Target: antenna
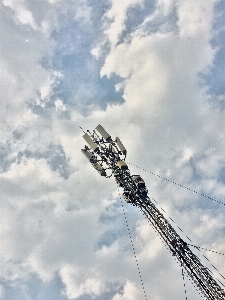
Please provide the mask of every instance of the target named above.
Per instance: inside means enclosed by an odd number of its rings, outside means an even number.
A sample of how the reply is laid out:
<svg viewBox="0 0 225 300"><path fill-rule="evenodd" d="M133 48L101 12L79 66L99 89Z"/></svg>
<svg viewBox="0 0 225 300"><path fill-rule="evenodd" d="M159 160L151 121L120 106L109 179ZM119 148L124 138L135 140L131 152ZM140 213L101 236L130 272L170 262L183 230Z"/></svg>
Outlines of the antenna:
<svg viewBox="0 0 225 300"><path fill-rule="evenodd" d="M111 177L113 175L118 185L123 188L123 193L122 195L126 202L138 207L139 207L149 221L152 226L160 236L168 248L172 255L178 262L180 266L184 269L203 297L209 300L225 300L225 292L209 272L209 270L201 263L199 259L188 246L188 244L183 240L164 216L157 208L148 196L148 192L144 180L138 175L132 175L125 161L126 153L126 149L118 137L117 136L115 142L100 124L96 128L103 138L100 138L95 131L92 132L88 131L82 136L84 138L91 148L86 147L81 151L92 164L101 176L110 177L110 176L106 176L105 170L111 170Z"/></svg>
<svg viewBox="0 0 225 300"><path fill-rule="evenodd" d="M86 133L85 132L81 126L78 127L84 132L82 133Z"/></svg>

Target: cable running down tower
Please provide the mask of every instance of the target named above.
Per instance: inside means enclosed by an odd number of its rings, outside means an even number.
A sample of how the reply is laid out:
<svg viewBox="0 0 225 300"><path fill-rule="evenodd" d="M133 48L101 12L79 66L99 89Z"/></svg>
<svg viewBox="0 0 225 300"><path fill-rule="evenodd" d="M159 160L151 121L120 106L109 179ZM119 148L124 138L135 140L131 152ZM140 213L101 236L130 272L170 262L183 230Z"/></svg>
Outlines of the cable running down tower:
<svg viewBox="0 0 225 300"><path fill-rule="evenodd" d="M85 146L81 151L101 176L108 178L114 176L117 184L124 189L122 195L126 202L138 207L139 207L151 224L161 237L174 257L182 268L184 268L187 274L205 299L214 300L225 300L225 292L211 275L209 270L201 263L199 259L191 250L186 243L179 235L159 210L155 206L148 196L148 191L142 178L138 175L132 175L125 161L127 151L119 138L117 136L114 141L101 125L98 125L92 132L88 130L83 136L88 145ZM95 131L97 130L99 134Z"/></svg>

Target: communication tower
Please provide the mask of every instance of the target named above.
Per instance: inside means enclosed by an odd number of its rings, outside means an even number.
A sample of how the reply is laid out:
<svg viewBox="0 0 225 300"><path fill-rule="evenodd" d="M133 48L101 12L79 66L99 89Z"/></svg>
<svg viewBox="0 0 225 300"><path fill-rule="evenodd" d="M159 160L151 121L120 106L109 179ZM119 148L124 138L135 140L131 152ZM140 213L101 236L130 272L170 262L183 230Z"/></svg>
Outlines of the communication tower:
<svg viewBox="0 0 225 300"><path fill-rule="evenodd" d="M138 175L132 175L125 161L127 152L120 139L117 136L114 141L101 125L98 125L92 132L88 130L83 136L87 144L81 151L101 176L108 178L114 176L117 184L119 186L124 190L122 195L126 202L138 207L139 207L151 224L161 237L174 257L185 270L187 274L205 299L214 300L225 300L225 292L211 275L209 270L201 263L199 259L192 251L184 240L178 234L160 211L156 207L148 196L148 192L144 180Z"/></svg>

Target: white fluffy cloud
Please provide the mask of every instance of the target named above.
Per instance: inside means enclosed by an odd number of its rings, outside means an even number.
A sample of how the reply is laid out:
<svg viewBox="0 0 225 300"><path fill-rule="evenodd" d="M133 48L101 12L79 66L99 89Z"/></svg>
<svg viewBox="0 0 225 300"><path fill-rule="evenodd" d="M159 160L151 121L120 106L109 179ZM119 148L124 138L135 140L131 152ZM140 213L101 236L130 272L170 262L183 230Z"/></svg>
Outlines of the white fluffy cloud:
<svg viewBox="0 0 225 300"><path fill-rule="evenodd" d="M141 5L143 2L143 0L126 0L124 1L115 0L111 1L111 7L104 16L105 17L107 21L105 25L105 26L109 27L104 31L107 36L113 48L116 45L119 40L120 36L125 28L125 23L127 15L127 11L128 9L137 5Z"/></svg>
<svg viewBox="0 0 225 300"><path fill-rule="evenodd" d="M117 293L112 299L113 300L128 300L137 299L142 296L138 291L134 284L133 284L130 282L128 280L124 286L124 289L122 293L122 294Z"/></svg>
<svg viewBox="0 0 225 300"><path fill-rule="evenodd" d="M24 1L19 1L15 2L10 0L4 0L3 3L5 6L10 8L14 11L15 15L15 20L19 22L24 25L29 25L34 29L38 28L37 27L37 25L36 25L31 11L27 9L25 4Z"/></svg>
<svg viewBox="0 0 225 300"><path fill-rule="evenodd" d="M91 299L104 297L114 300L142 299L143 294L141 285L114 181L100 177L80 153L84 143L79 125L85 129L94 129L100 122L113 136L120 136L128 151L128 161L155 172L223 201L224 189L224 112L212 110L207 101L206 90L199 73L208 72L216 53L210 43L214 18L214 1L157 1L153 10L147 14L127 33L129 10L145 10L145 1L111 1L107 8L88 7L86 0L73 4L68 1L41 1L38 6L31 1L5 1L1 4L2 25L5 29L2 33L4 44L1 48L1 69L3 73L0 79L1 101L1 132L2 144L0 185L1 189L0 232L1 242L1 266L0 275L3 280L0 292L0 299L9 299L9 294L3 283L19 281L28 286L32 274L36 274L44 283L59 277L64 287L63 294L66 299L81 299L85 295ZM59 30L65 17L71 18L70 10L77 22L90 25L94 18L99 18L99 29L104 39L94 40L89 53L99 60L99 76L118 79L115 89L123 93L124 103L109 105L105 110L81 103L90 114L84 116L65 101L57 89L57 83L65 76L57 70L41 67L40 62L43 57L55 56L58 40L52 40L52 33ZM131 171L143 175L151 194L194 242L224 253L224 212L214 204L174 185L170 185L131 166ZM181 270L148 223L137 209L124 204L147 296L156 299L180 299L184 294ZM214 255L210 256L221 272L225 271L223 262ZM195 300L199 297L195 289L188 285L188 296ZM66 49L61 53L67 64L72 63L74 56L66 62ZM62 176L64 168L69 168L67 179ZM35 109L40 108L41 113L37 113L31 106L35 103ZM52 95L54 100L51 107ZM79 74L80 70L73 70Z"/></svg>
<svg viewBox="0 0 225 300"><path fill-rule="evenodd" d="M78 269L74 266L68 265L70 266L65 266L61 269L60 274L62 278L62 280L66 287L66 294L68 295L69 299L75 299L84 294L88 294L92 296L94 298L100 295L104 290L104 285L102 281L102 277L98 278L99 277L95 270L93 272L90 268L87 272L82 272L84 271Z"/></svg>

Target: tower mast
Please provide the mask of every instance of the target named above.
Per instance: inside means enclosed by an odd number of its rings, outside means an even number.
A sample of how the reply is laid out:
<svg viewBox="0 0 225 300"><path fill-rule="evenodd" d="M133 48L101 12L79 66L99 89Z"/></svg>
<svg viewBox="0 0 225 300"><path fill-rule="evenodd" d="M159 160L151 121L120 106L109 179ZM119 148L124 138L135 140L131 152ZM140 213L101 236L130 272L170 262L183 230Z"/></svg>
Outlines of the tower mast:
<svg viewBox="0 0 225 300"><path fill-rule="evenodd" d="M148 191L142 178L138 175L132 175L125 161L127 152L124 146L117 136L114 141L101 125L98 125L92 132L88 131L83 136L88 145L81 149L82 152L101 176L108 178L114 176L118 186L124 189L122 195L126 202L131 204L140 208L153 227L161 237L174 257L184 269L201 294L207 299L212 300L225 300L225 292L211 275L206 267L201 263L199 259L191 250L174 229L161 212L155 206L148 196ZM99 134L95 133L97 129Z"/></svg>

